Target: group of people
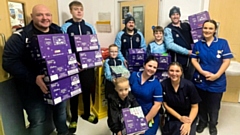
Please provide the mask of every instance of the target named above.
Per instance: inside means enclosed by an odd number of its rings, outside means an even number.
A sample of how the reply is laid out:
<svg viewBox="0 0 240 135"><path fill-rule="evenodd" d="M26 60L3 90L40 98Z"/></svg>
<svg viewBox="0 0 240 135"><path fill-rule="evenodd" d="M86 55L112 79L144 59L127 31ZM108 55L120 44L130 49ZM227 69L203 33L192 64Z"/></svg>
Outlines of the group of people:
<svg viewBox="0 0 240 135"><path fill-rule="evenodd" d="M192 39L189 24L180 21L181 14L179 7L173 7L170 11L169 16L172 22L164 28L156 25L153 29L153 34L156 40L146 45L143 34L135 28L135 19L131 16L125 19L125 28L117 34L114 44L109 46L109 58L105 60L104 67L106 82L106 97L108 101L108 126L112 132L121 135L122 126L121 119L121 108L141 106L147 122L153 122L153 124L147 131L141 134L150 135L156 135L160 123L159 110L163 105L165 109L165 123L162 129L162 135L194 135L196 131L200 133L208 126L211 135L217 135L217 128L216 128L222 95L226 88L226 81L225 72L230 62L232 55L226 40L215 37L217 26L215 20L207 20L203 25L203 39L198 42L191 49ZM39 74L38 65L32 58L29 47L31 40L34 35L44 34L65 33L69 35L71 45L74 52L74 35L83 35L96 33L92 25L83 20L84 9L82 3L78 1L72 1L69 5L70 12L72 16L61 28L52 22L52 15L47 7L43 5L37 5L33 7L31 16L32 20L29 24L13 33L6 43L3 55L3 68L13 76L24 108L27 112L29 123L29 135L46 135L45 127L47 120L49 108L53 111L53 120L57 131L59 135L68 135L72 134L76 131L78 118L78 95L70 99L70 107L72 118L68 127L66 123L66 102L64 101L54 106L45 104L42 94L49 92L43 80L44 75ZM127 68L128 64L127 60L129 48L142 48L148 52L148 56L143 65L144 70L139 72L132 72L129 78L121 77L112 79L110 66L120 66ZM98 118L90 113L90 92L91 86L94 81L94 68L89 69L80 69L79 74L83 93L84 113L81 117L86 120L92 123L98 123ZM160 83L158 79L154 76L157 70L158 64L156 58L150 53L165 53L167 52L171 55L173 63L171 63L168 69L169 78ZM197 115L199 119L197 126Z"/></svg>
<svg viewBox="0 0 240 135"><path fill-rule="evenodd" d="M147 47L143 36L141 32L137 31L134 27L135 22L132 15L125 19L125 28L116 35L115 43L109 46L110 57L105 62L104 66L105 76L107 80L106 86L106 97L109 101L108 110L108 125L112 132L118 135L122 135L123 126L121 124L121 110L126 107L130 107L141 106L147 122L153 122L154 124L147 131L141 134L150 135L156 135L159 125L161 128L162 135L195 135L196 132L201 133L208 125L210 135L217 135L217 131L218 117L222 95L226 90L226 77L224 72L230 64L230 60L233 56L226 40L215 36L217 25L214 20L206 20L203 24L202 31L203 35L203 39L194 44L192 49L193 42L191 34L191 29L189 24L180 21L181 12L179 8L174 6L169 12L169 16L172 22L163 29L161 26L153 26L154 41L149 43ZM135 72L131 73L130 77L123 82L123 77L117 78L112 78L110 67L120 65L127 68L128 64L127 60L128 54L128 49L141 48L147 51L148 56L145 61L143 67L143 71ZM154 76L157 70L158 62L151 53L170 53L172 61L168 68L168 78L159 83L158 79ZM164 106L164 124L159 123L159 109Z"/></svg>

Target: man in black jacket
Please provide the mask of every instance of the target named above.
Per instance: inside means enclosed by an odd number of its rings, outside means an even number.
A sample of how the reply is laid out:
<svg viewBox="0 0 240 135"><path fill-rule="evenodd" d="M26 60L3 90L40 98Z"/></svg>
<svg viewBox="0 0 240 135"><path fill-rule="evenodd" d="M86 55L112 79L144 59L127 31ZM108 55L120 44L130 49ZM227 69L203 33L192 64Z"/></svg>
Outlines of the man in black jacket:
<svg viewBox="0 0 240 135"><path fill-rule="evenodd" d="M191 45L193 42L191 34L191 29L189 24L181 22L180 19L181 14L180 12L180 8L174 6L174 7L170 9L169 16L172 22L169 24L168 24L164 30L164 41L166 45L167 50L168 49L173 61L177 61L178 62L183 66L184 78L191 80L194 70L190 60L190 56L192 51Z"/></svg>
<svg viewBox="0 0 240 135"><path fill-rule="evenodd" d="M3 58L3 68L13 76L16 83L17 89L23 104L23 106L27 113L30 124L29 129L29 135L46 135L45 130L47 122L46 120L49 115L49 109L52 109L53 113L53 118L56 129L59 135L68 135L68 128L66 124L66 103L64 102L60 103L55 106L48 105L44 103L43 97L43 93L48 93L48 89L43 81L44 75L39 74L39 67L36 61L31 57L30 49L30 39L35 35L43 34L47 34L62 33L59 26L52 23L52 15L47 7L43 5L37 5L33 7L31 16L32 20L27 26L16 31L8 40L4 49Z"/></svg>

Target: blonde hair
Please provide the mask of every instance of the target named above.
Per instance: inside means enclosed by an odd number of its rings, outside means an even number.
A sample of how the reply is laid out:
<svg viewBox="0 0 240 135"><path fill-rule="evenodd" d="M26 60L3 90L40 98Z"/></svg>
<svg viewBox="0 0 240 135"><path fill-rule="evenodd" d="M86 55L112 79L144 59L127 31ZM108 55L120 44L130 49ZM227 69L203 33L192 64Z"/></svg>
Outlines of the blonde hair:
<svg viewBox="0 0 240 135"><path fill-rule="evenodd" d="M109 45L108 49L110 50L111 47L117 47L117 48L119 47L115 44L110 44L112 45Z"/></svg>
<svg viewBox="0 0 240 135"><path fill-rule="evenodd" d="M129 84L129 80L127 78L123 77L121 77L114 79L114 81L113 82L115 87L119 87L118 86L119 83L128 82Z"/></svg>

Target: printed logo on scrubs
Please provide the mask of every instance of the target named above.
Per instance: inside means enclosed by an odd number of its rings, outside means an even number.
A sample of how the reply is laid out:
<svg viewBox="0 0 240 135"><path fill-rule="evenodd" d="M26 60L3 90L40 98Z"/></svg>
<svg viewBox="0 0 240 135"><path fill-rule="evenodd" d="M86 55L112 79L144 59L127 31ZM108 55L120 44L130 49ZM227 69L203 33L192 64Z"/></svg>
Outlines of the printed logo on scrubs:
<svg viewBox="0 0 240 135"><path fill-rule="evenodd" d="M127 42L127 40L125 39L123 39L123 42Z"/></svg>
<svg viewBox="0 0 240 135"><path fill-rule="evenodd" d="M217 58L221 58L221 53L222 55L223 50L217 50L217 55L216 56Z"/></svg>
<svg viewBox="0 0 240 135"><path fill-rule="evenodd" d="M136 42L140 42L140 40L138 36L136 39Z"/></svg>
<svg viewBox="0 0 240 135"><path fill-rule="evenodd" d="M196 55L200 54L199 53L199 51L196 51Z"/></svg>

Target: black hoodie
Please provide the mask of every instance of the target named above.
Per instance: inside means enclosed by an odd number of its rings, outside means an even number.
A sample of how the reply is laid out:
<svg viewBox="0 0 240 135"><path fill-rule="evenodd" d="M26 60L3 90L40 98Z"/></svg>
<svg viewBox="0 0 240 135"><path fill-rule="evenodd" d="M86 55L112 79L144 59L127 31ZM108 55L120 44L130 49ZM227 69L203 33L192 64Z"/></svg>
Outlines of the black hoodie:
<svg viewBox="0 0 240 135"><path fill-rule="evenodd" d="M136 100L134 96L133 96L130 91L127 97L126 97L124 101L120 99L117 93L109 95L108 104L108 118L107 122L109 127L112 132L117 133L123 130L123 126L121 122L122 114L122 109L125 108L131 108L139 106L139 105Z"/></svg>
<svg viewBox="0 0 240 135"><path fill-rule="evenodd" d="M49 32L45 33L44 33L40 31L34 27L33 22L30 22L28 25L20 29L13 33L6 43L3 54L3 64L2 62L3 69L12 75L16 81L18 91L20 92L21 97L26 98L43 98L42 93L40 89L36 84L35 82L36 80L36 76L40 74L39 69L38 63L33 59L31 55L30 50L27 46L30 45L30 39L34 36L41 34L47 34L62 33L60 27L55 24L52 23L49 28L50 28Z"/></svg>

